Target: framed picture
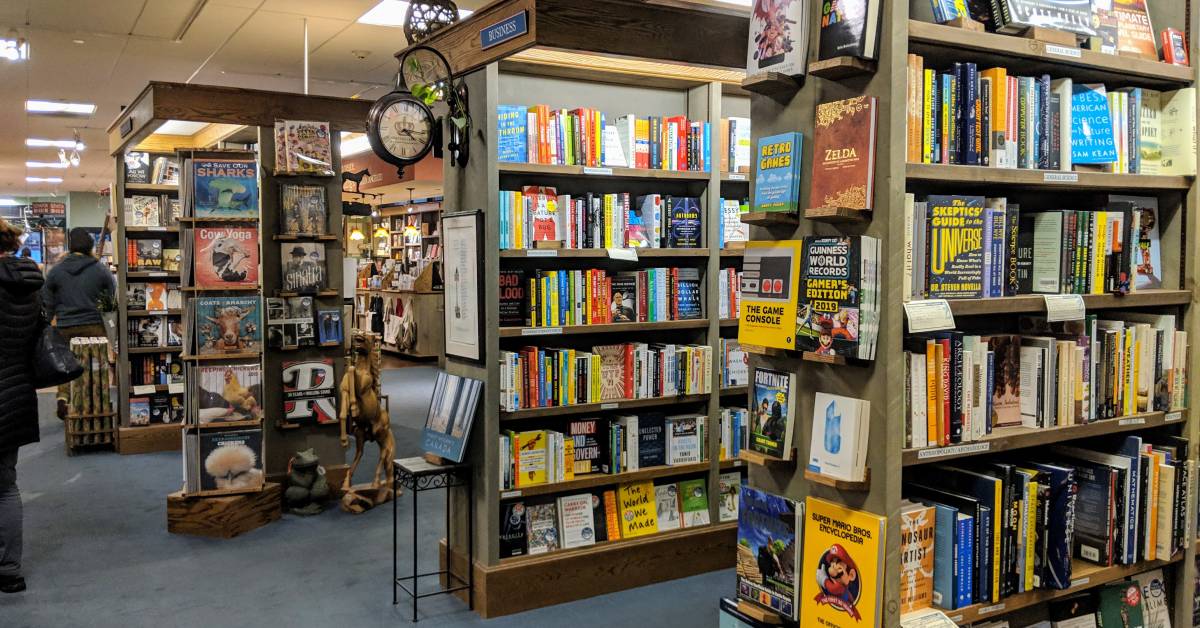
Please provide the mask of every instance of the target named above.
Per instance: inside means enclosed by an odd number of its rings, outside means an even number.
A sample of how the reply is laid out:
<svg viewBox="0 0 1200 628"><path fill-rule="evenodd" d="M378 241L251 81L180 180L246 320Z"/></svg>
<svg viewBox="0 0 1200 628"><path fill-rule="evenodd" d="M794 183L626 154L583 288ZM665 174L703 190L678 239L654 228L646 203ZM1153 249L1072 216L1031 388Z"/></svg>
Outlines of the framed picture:
<svg viewBox="0 0 1200 628"><path fill-rule="evenodd" d="M480 286L482 282L481 272L482 232L482 209L463 212L448 213L442 215L444 288L445 355L480 362L485 360L483 344L484 336Z"/></svg>

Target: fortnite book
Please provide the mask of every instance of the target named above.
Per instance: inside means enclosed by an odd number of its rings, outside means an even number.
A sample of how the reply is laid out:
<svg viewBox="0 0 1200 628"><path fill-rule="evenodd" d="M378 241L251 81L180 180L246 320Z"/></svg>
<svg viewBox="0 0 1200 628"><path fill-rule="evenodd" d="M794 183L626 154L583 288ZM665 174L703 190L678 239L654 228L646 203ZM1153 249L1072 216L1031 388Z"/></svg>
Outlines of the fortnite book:
<svg viewBox="0 0 1200 628"><path fill-rule="evenodd" d="M756 368L754 372L751 399L753 406L750 410L750 430L749 449L784 460L790 460L793 452L791 446L795 420L795 395L797 384L797 378L795 372L784 372L761 368Z"/></svg>

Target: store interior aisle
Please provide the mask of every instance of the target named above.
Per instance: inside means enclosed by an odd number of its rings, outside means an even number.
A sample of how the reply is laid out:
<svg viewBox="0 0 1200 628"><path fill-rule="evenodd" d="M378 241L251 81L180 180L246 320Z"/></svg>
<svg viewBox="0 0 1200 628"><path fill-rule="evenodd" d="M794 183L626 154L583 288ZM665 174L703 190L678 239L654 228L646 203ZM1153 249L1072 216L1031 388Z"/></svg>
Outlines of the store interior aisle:
<svg viewBox="0 0 1200 628"><path fill-rule="evenodd" d="M165 495L178 487L182 464L178 452L125 456L103 453L66 457L62 444L62 424L53 416L52 395L41 396L42 442L22 449L17 474L25 505L25 558L29 592L17 595L0 595L0 626L7 628L85 626L254 626L395 626L409 623L407 605L392 608L388 583L391 569L390 508L354 517L336 509L308 519L285 514L281 521L229 541L168 534L165 529ZM631 626L710 626L716 624L716 600L734 587L731 569L488 621L481 620L457 600L443 597L422 600L420 625L428 628L561 626L568 620L573 628ZM431 366L384 370L384 391L390 396L398 456L419 455L419 438L436 372ZM422 568L432 568L443 515L441 508L422 508ZM365 457L355 481L368 481L375 465L373 445ZM406 494L399 502L403 539L407 539L410 500Z"/></svg>

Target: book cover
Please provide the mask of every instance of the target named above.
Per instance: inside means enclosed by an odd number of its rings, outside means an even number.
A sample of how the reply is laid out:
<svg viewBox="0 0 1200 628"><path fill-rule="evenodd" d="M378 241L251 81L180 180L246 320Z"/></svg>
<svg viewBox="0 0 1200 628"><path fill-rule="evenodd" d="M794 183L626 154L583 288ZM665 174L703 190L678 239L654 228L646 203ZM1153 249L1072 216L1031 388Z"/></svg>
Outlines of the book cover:
<svg viewBox="0 0 1200 628"><path fill-rule="evenodd" d="M847 56L865 59L876 59L877 50L881 0L830 0L822 3L819 50L819 59L823 60L841 56Z"/></svg>
<svg viewBox="0 0 1200 628"><path fill-rule="evenodd" d="M608 432L608 420L599 418L588 418L569 421L567 434L574 442L574 471L577 476L592 473L605 473L609 471L608 458L608 440L605 436Z"/></svg>
<svg viewBox="0 0 1200 628"><path fill-rule="evenodd" d="M332 358L322 358L294 361L283 361L282 366L282 374L284 422L296 424L320 425L338 422L337 403L337 382Z"/></svg>
<svg viewBox="0 0 1200 628"><path fill-rule="evenodd" d="M934 507L918 503L902 504L900 512L900 533L901 537L900 552L901 565L900 590L900 612L904 614L929 607L933 604L933 583L935 548L935 534L936 512Z"/></svg>
<svg viewBox="0 0 1200 628"><path fill-rule="evenodd" d="M604 345L594 347L593 352L600 357L600 400L612 400L627 399L627 393L633 392L626 390L626 345Z"/></svg>
<svg viewBox="0 0 1200 628"><path fill-rule="evenodd" d="M316 319L318 334L318 342L323 345L328 344L339 344L343 343L344 337L342 311L337 309L332 309L328 310L318 310Z"/></svg>
<svg viewBox="0 0 1200 628"><path fill-rule="evenodd" d="M876 131L876 98L867 96L857 97L817 105L813 137L813 167L808 206L815 208L845 208L867 210L873 209Z"/></svg>
<svg viewBox="0 0 1200 628"><path fill-rule="evenodd" d="M562 496L557 499L557 507L561 540L561 548L566 549L593 545L596 541L596 530L594 521L593 496L589 492L575 495Z"/></svg>
<svg viewBox="0 0 1200 628"><path fill-rule="evenodd" d="M754 189L752 197L752 212L777 212L792 213L797 212L799 207L800 169L802 154L803 135L798 132L791 132L760 138L758 143L754 179Z"/></svg>
<svg viewBox="0 0 1200 628"><path fill-rule="evenodd" d="M262 456L262 428L240 428L226 427L217 429L199 431L198 437L199 455L197 461L201 466L199 489L203 491L253 489L261 487L264 481L264 476Z"/></svg>
<svg viewBox="0 0 1200 628"><path fill-rule="evenodd" d="M639 468L644 468L667 465L666 434L666 418L662 413L648 412L638 416L638 462Z"/></svg>
<svg viewBox="0 0 1200 628"><path fill-rule="evenodd" d="M795 401L792 395L796 386L796 374L755 367L751 399L753 406L750 410L750 431L749 446L751 450L790 461L792 453L792 438L795 414Z"/></svg>
<svg viewBox="0 0 1200 628"><path fill-rule="evenodd" d="M719 488L718 517L720 522L734 521L738 519L739 513L739 497L742 484L742 477L740 471L732 471L719 474Z"/></svg>
<svg viewBox="0 0 1200 628"><path fill-rule="evenodd" d="M666 464L671 465L696 463L701 461L703 450L703 446L700 440L702 431L703 415L683 415L666 417L667 455Z"/></svg>
<svg viewBox="0 0 1200 628"><path fill-rule="evenodd" d="M528 505L526 513L528 527L527 536L527 547L529 555L544 554L560 548L556 503L552 501L548 503L534 504Z"/></svg>
<svg viewBox="0 0 1200 628"><path fill-rule="evenodd" d="M524 555L528 552L527 543L527 522L525 505L523 501L504 502L500 509L499 542L499 557L504 558Z"/></svg>
<svg viewBox="0 0 1200 628"><path fill-rule="evenodd" d="M232 421L259 420L263 417L262 400L262 373L260 364L234 364L218 366L198 366L195 397L195 407L197 422L201 424Z"/></svg>
<svg viewBox="0 0 1200 628"><path fill-rule="evenodd" d="M127 226L161 226L161 213L160 198L156 196L140 195L134 195L126 200L126 216Z"/></svg>
<svg viewBox="0 0 1200 628"><path fill-rule="evenodd" d="M137 262L136 266L137 270L160 270L162 265L162 241L158 239L136 239Z"/></svg>
<svg viewBox="0 0 1200 628"><path fill-rule="evenodd" d="M257 296L237 297L199 296L193 299L194 317L191 327L195 332L196 352L201 355L256 352L262 349L260 302Z"/></svg>
<svg viewBox="0 0 1200 628"><path fill-rule="evenodd" d="M131 397L129 400L129 422L131 426L140 426L149 425L151 416L150 401L150 397Z"/></svg>
<svg viewBox="0 0 1200 628"><path fill-rule="evenodd" d="M993 393L990 405L991 410L990 423L991 428L1021 425L1020 404L1021 400L1020 336L1006 335L992 335L982 337L994 357L993 362L994 366L992 375Z"/></svg>
<svg viewBox="0 0 1200 628"><path fill-rule="evenodd" d="M330 126L328 122L320 121L284 120L286 173L305 174L320 176L334 176L332 155ZM277 163L277 172L283 164Z"/></svg>
<svg viewBox="0 0 1200 628"><path fill-rule="evenodd" d="M778 613L783 617L795 620L800 609L800 588L796 580L799 569L801 537L798 530L803 510L795 501L763 492L746 485L741 485L737 515L737 550L736 569L738 598L750 601Z"/></svg>
<svg viewBox="0 0 1200 628"><path fill-rule="evenodd" d="M656 485L654 488L656 508L657 531L661 532L679 529L682 527L682 519L680 498L677 485L673 483Z"/></svg>
<svg viewBox="0 0 1200 628"><path fill-rule="evenodd" d="M739 315L738 342L744 345L756 345L791 350L796 346L797 296L804 242L800 240L747 242L743 260L743 271L740 286L741 299Z"/></svg>
<svg viewBox="0 0 1200 628"><path fill-rule="evenodd" d="M799 0L754 0L751 14L747 50L746 74L752 75L768 72L776 72L792 76L802 75L807 71L808 29L807 18L808 4Z"/></svg>
<svg viewBox="0 0 1200 628"><path fill-rule="evenodd" d="M1160 174L1192 176L1196 174L1196 88L1190 87L1168 92L1163 92L1161 96L1162 108L1161 128L1162 134L1161 148L1162 158Z"/></svg>
<svg viewBox="0 0 1200 628"><path fill-rule="evenodd" d="M832 237L806 236L804 240L798 297L795 349L802 351L810 351L820 355L837 355L857 357L860 336L861 308L864 288L861 284L861 268L863 241L861 236L836 236Z"/></svg>
<svg viewBox="0 0 1200 628"><path fill-rule="evenodd" d="M283 184L281 188L281 234L292 235L323 235L327 233L328 211L326 197L326 191L323 186Z"/></svg>
<svg viewBox="0 0 1200 628"><path fill-rule="evenodd" d="M1133 628L1145 626L1144 609L1142 597L1142 590L1137 581L1122 581L1101 586L1097 593L1098 603L1098 625L1102 628L1127 626Z"/></svg>
<svg viewBox="0 0 1200 628"><path fill-rule="evenodd" d="M1145 0L1111 0L1111 12L1116 17L1117 27L1117 54L1130 55L1153 61L1160 61L1150 14Z"/></svg>
<svg viewBox="0 0 1200 628"><path fill-rule="evenodd" d="M656 496L655 488L651 480L620 484L617 495L621 520L621 538L632 538L658 532L657 523Z"/></svg>
<svg viewBox="0 0 1200 628"><path fill-rule="evenodd" d="M684 527L690 527L706 525L710 523L708 498L706 480L702 478L679 481L678 486Z"/></svg>
<svg viewBox="0 0 1200 628"><path fill-rule="evenodd" d="M980 298L984 296L984 251L983 242L984 220L984 198L979 196L960 196L930 195L927 200L929 278L928 283L928 297L933 298Z"/></svg>
<svg viewBox="0 0 1200 628"><path fill-rule="evenodd" d="M703 317L703 310L701 292L701 280L698 268L678 268L675 280L677 304L677 320L688 320L699 319Z"/></svg>
<svg viewBox="0 0 1200 628"><path fill-rule="evenodd" d="M1108 100L1105 85L1075 83L1072 88L1071 109L1071 159L1073 164L1108 164L1117 160L1117 152Z"/></svg>
<svg viewBox="0 0 1200 628"><path fill-rule="evenodd" d="M193 190L193 213L194 217L249 218L258 217L258 168L254 159L194 159L193 164L192 180Z"/></svg>
<svg viewBox="0 0 1200 628"><path fill-rule="evenodd" d="M702 213L699 203L699 199L695 197L669 197L670 205L667 219L668 231L667 247L672 248L697 248L701 246L703 227Z"/></svg>
<svg viewBox="0 0 1200 628"><path fill-rule="evenodd" d="M521 191L529 217L527 221L532 235L531 240L535 242L540 241L558 241L564 238L559 224L562 220L558 205L556 189L551 187L524 186Z"/></svg>
<svg viewBox="0 0 1200 628"><path fill-rule="evenodd" d="M721 199L722 215L721 221L722 233L722 247L733 242L745 242L749 240L748 231L748 226L740 220L741 210L741 203L735 199Z"/></svg>
<svg viewBox="0 0 1200 628"><path fill-rule="evenodd" d="M1172 624L1170 619L1171 615L1167 588L1162 569L1158 568L1141 574L1134 575L1133 580L1141 587L1144 616L1146 628L1170 628Z"/></svg>
<svg viewBox="0 0 1200 628"><path fill-rule="evenodd" d="M484 383L477 379L459 376L439 371L436 380L431 403L422 435L422 449L426 452L456 462L462 461Z"/></svg>
<svg viewBox="0 0 1200 628"><path fill-rule="evenodd" d="M497 160L501 162L527 162L527 107L519 106L498 105L497 110Z"/></svg>
<svg viewBox="0 0 1200 628"><path fill-rule="evenodd" d="M324 290L328 284L325 243L317 242L285 242L280 244L282 272L282 292L314 293Z"/></svg>
<svg viewBox="0 0 1200 628"><path fill-rule="evenodd" d="M804 515L804 550L801 570L802 588L800 615L816 625L838 628L878 625L882 617L882 595L886 518L809 496L807 500Z"/></svg>
<svg viewBox="0 0 1200 628"><path fill-rule="evenodd" d="M817 391L814 402L808 470L830 477L850 481L864 480L867 441L869 426L869 401L861 400Z"/></svg>
<svg viewBox="0 0 1200 628"><path fill-rule="evenodd" d="M140 151L131 151L124 154L125 176L125 182L128 184L147 184L151 183L151 162L149 153Z"/></svg>
<svg viewBox="0 0 1200 628"><path fill-rule="evenodd" d="M209 227L199 226L194 229L194 269L196 286L216 289L259 285L259 235L257 227Z"/></svg>
<svg viewBox="0 0 1200 628"><path fill-rule="evenodd" d="M501 269L499 275L499 312L500 326L522 327L532 322L528 319L529 307L526 292L527 281L525 271L521 269Z"/></svg>
<svg viewBox="0 0 1200 628"><path fill-rule="evenodd" d="M516 464L516 486L520 487L546 483L547 477L547 436L545 430L537 430L516 433L514 444Z"/></svg>
<svg viewBox="0 0 1200 628"><path fill-rule="evenodd" d="M626 322L638 322L637 293L637 272L622 272L616 274L611 280L611 286L609 308L611 322L615 323Z"/></svg>

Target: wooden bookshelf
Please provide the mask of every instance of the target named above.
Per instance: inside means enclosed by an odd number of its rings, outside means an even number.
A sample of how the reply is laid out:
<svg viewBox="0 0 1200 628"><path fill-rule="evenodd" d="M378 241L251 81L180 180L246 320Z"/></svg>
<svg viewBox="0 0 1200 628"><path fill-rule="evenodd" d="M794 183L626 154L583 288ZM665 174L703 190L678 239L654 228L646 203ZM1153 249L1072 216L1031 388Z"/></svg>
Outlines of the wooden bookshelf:
<svg viewBox="0 0 1200 628"><path fill-rule="evenodd" d="M127 226L123 228L125 232L131 234L175 234L179 233L179 228L172 226Z"/></svg>
<svg viewBox="0 0 1200 628"><path fill-rule="evenodd" d="M126 277L130 279L155 279L171 281L178 281L179 277L179 272L159 271L127 271Z"/></svg>
<svg viewBox="0 0 1200 628"><path fill-rule="evenodd" d="M1083 171L1072 172L959 165L908 163L905 168L907 181L931 187L989 189L1034 189L1080 191L1107 191L1133 193L1138 191L1187 190L1192 186L1192 177L1163 175L1123 174Z"/></svg>
<svg viewBox="0 0 1200 628"><path fill-rule="evenodd" d="M148 354L171 353L180 353L183 349L180 347L128 347L127 352L131 354Z"/></svg>
<svg viewBox="0 0 1200 628"><path fill-rule="evenodd" d="M499 327L500 338L595 334L620 334L634 332L669 331L707 328L709 324L708 319L691 319L667 321L636 323L638 322L558 326L554 327Z"/></svg>
<svg viewBox="0 0 1200 628"><path fill-rule="evenodd" d="M171 316L180 316L183 310L176 308L175 309L157 310L126 310L126 316L133 317L156 316L162 315Z"/></svg>
<svg viewBox="0 0 1200 628"><path fill-rule="evenodd" d="M592 259L609 259L611 255L608 249L521 249L517 250L500 250L500 259L529 259L542 260L548 258ZM682 258L706 258L710 256L710 250L706 248L632 248L639 260L643 259Z"/></svg>
<svg viewBox="0 0 1200 628"><path fill-rule="evenodd" d="M600 542L593 545L584 547L558 550L543 554L521 556L503 559L499 563L507 565L536 562L540 560L552 558L561 558L568 555L580 557L603 553L617 547L631 548L638 545L688 536L712 530L725 530L736 531L736 522L726 522L662 532L643 536L613 541Z"/></svg>
<svg viewBox="0 0 1200 628"><path fill-rule="evenodd" d="M640 399L617 400L595 403L524 409L509 412L501 411L500 416L501 421L508 421L591 413L614 410L630 410L672 406L686 404L695 404L708 401L710 394L696 394L694 395L681 395Z"/></svg>
<svg viewBox="0 0 1200 628"><path fill-rule="evenodd" d="M698 463L671 466L667 465L613 474L590 474L576 477L572 480L534 485L503 490L500 494L500 499L512 499L551 494L558 494L637 481L704 473L711 468L710 460Z"/></svg>
<svg viewBox="0 0 1200 628"><path fill-rule="evenodd" d="M1187 305L1191 302L1192 294L1186 290L1156 289L1133 292L1125 295L1110 294L1082 295L1087 310L1096 310ZM1045 313L1045 299L1040 293L1010 297L971 299L957 299L947 300L955 316L979 316L999 314Z"/></svg>
<svg viewBox="0 0 1200 628"><path fill-rule="evenodd" d="M719 394L724 397L746 396L749 391L749 386L734 386L732 387L723 387L719 390Z"/></svg>
<svg viewBox="0 0 1200 628"><path fill-rule="evenodd" d="M573 177L577 176L594 177L606 177L636 180L667 180L708 181L711 177L710 173L701 171L689 171L646 169L615 167L593 167L507 162L498 162L499 173L503 175L519 175Z"/></svg>
<svg viewBox="0 0 1200 628"><path fill-rule="evenodd" d="M178 193L178 184L148 184L124 183L124 189L130 192L147 192L170 193Z"/></svg>

